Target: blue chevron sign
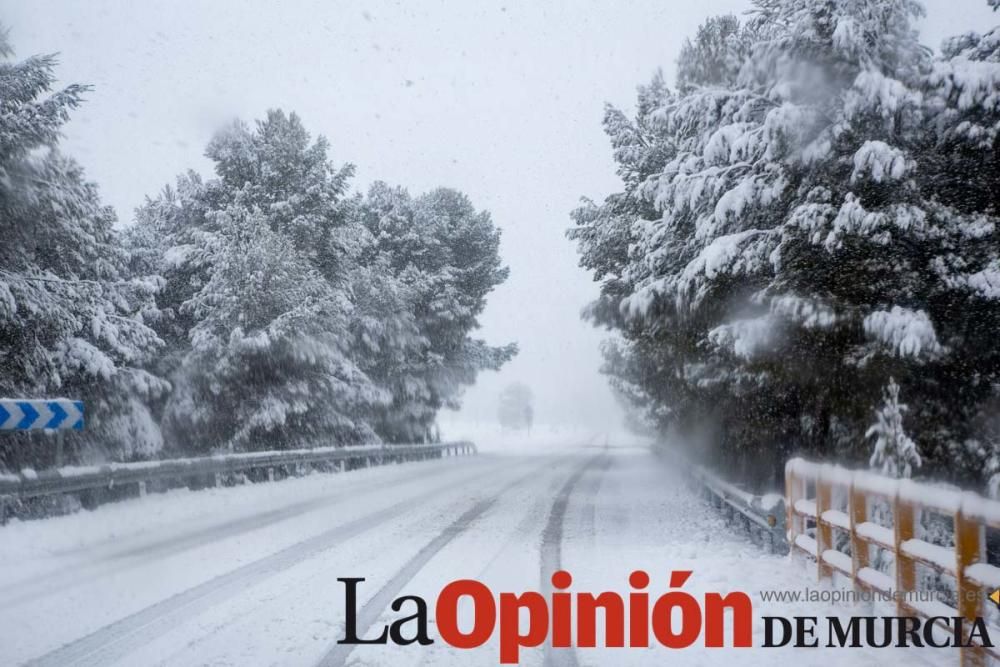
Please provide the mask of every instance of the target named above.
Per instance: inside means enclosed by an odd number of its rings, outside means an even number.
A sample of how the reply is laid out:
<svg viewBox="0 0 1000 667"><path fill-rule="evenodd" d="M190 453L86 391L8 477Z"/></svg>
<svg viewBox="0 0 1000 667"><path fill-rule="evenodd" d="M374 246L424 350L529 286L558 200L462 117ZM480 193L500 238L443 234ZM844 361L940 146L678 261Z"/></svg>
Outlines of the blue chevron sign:
<svg viewBox="0 0 1000 667"><path fill-rule="evenodd" d="M61 398L55 399L0 399L0 430L60 430L65 429L82 430L84 426L84 402Z"/></svg>

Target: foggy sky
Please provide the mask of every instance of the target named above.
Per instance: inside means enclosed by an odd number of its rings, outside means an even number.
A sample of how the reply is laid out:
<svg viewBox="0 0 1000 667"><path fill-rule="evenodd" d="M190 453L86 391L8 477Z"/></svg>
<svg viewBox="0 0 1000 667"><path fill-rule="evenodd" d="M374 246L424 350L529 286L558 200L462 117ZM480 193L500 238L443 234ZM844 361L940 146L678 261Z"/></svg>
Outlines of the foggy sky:
<svg viewBox="0 0 1000 667"><path fill-rule="evenodd" d="M357 164L356 190L379 178L420 192L443 184L463 191L503 229L502 253L512 277L491 296L480 335L495 345L517 340L522 353L500 373L485 373L467 394L462 419L495 419L497 394L509 381L525 381L536 394L536 421L615 429L621 416L600 374L598 344L605 334L578 320L581 307L596 295L596 286L578 265L574 247L565 238L569 212L583 195L599 199L618 188L609 146L600 126L605 101L631 110L637 84L646 82L660 65L670 84L681 43L710 15L745 12L751 3L741 0L532 2L449 0L438 2L252 2L0 0L0 21L8 27L17 57L60 51L59 80L95 86L66 128L65 151L79 159L123 224L131 224L134 208L189 167L209 175L212 166L201 154L214 131L234 118L257 119L272 106L299 113L309 131L329 138L333 162ZM921 25L923 43L936 48L945 36L972 29L983 31L1000 22L983 0L933 0Z"/></svg>

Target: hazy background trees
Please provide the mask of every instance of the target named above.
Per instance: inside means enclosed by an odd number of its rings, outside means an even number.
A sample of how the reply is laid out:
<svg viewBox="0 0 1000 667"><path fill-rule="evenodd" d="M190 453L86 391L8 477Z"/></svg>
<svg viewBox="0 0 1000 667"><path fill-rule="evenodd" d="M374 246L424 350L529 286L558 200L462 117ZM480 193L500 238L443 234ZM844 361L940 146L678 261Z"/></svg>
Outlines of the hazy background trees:
<svg viewBox="0 0 1000 667"><path fill-rule="evenodd" d="M499 398L498 413L498 419L503 431L530 431L534 421L533 396L531 389L525 384L517 382L509 385L504 389Z"/></svg>

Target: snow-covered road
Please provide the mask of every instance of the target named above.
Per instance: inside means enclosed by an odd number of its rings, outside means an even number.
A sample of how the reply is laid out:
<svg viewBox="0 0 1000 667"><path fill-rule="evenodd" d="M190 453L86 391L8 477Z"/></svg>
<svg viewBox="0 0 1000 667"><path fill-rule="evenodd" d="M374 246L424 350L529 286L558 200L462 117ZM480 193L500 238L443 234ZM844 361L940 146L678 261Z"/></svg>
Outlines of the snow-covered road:
<svg viewBox="0 0 1000 667"><path fill-rule="evenodd" d="M337 577L366 577L359 591L359 627L377 629L397 616L388 607L398 594L419 595L430 601L431 637L435 637L433 601L447 582L466 577L487 583L493 591L548 590L548 575L560 567L573 573L573 591L628 590L627 575L641 568L652 574L651 590L666 590L669 570L690 569L695 572L683 589L699 598L703 592L741 590L753 595L755 616L850 614L850 608L763 603L756 592L765 588L797 590L815 584L806 565L765 553L736 533L684 484L680 474L642 448L583 448L536 455L482 455L198 492L176 491L46 521L15 523L0 530L0 664L75 665L387 665L498 665L497 636L481 648L462 651L437 642L429 646L338 646L344 627L344 589ZM661 665L666 657L688 664L770 664L781 655L803 664L882 664L895 658L893 650L797 649L692 649L673 654L661 647L647 649L522 650L522 665ZM953 651L910 651L905 656L910 662L952 663Z"/></svg>

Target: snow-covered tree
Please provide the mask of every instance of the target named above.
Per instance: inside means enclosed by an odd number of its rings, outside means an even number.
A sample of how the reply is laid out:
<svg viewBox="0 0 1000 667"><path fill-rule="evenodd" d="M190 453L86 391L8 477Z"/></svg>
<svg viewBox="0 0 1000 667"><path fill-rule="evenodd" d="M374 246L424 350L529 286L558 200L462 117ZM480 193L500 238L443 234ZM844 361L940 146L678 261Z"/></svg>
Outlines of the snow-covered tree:
<svg viewBox="0 0 1000 667"><path fill-rule="evenodd" d="M899 401L899 386L891 377L888 385L884 389L882 405L876 410L876 420L869 428L865 435L875 439L869 465L879 470L882 474L895 478L911 478L914 469L919 468L922 462L915 443L906 433L903 424L903 415L909 407Z"/></svg>
<svg viewBox="0 0 1000 667"><path fill-rule="evenodd" d="M375 183L358 209L359 219L369 235L364 264L384 267L411 318L405 325L406 336L398 338L394 347L401 360L395 367L387 367L377 376L394 397L376 427L389 442L422 441L431 437L436 414L442 407L457 408L464 387L472 384L480 370L497 369L516 353L516 345L493 347L469 335L479 326L478 318L486 304L486 296L509 275L499 256L499 233L487 212L477 212L465 195L450 189L439 189L414 198L405 189Z"/></svg>
<svg viewBox="0 0 1000 667"><path fill-rule="evenodd" d="M273 231L263 213L232 207L219 214L222 248L213 265L209 281L182 309L190 311L197 323L191 331L191 349L184 357L166 413L171 431L198 441L237 450L272 449L378 440L365 418L365 411L389 398L373 385L349 357L349 340L344 336L351 305L296 250L292 241L280 232Z"/></svg>
<svg viewBox="0 0 1000 667"><path fill-rule="evenodd" d="M139 209L130 237L135 268L157 272L165 278L158 302L163 316L157 325L169 347L155 368L171 378L176 388L160 408L171 444L180 450L227 448L238 450L378 441L369 423L372 414L389 399L360 368L353 352L351 278L360 248L360 231L348 218L353 203L345 194L352 167L335 168L327 156L328 146L323 137L313 141L296 115L273 110L253 128L238 122L215 135L205 154L215 161L217 178L206 179L190 172Z"/></svg>
<svg viewBox="0 0 1000 667"><path fill-rule="evenodd" d="M215 163L216 178L204 179L190 172L143 206L130 233L133 270L163 275L157 326L168 347L153 368L172 379L177 388L158 409L164 416L170 442L180 449L226 447L241 449L384 441L421 441L433 437L433 423L441 406L456 406L462 386L471 382L480 368L496 368L513 352L468 338L490 290L507 276L498 255L499 234L486 213L477 213L463 195L444 189L413 199L404 190L375 185L367 198L347 195L352 166L333 167L325 138L312 139L296 115L273 111L252 127L238 122L216 135L206 152Z"/></svg>
<svg viewBox="0 0 1000 667"><path fill-rule="evenodd" d="M67 396L85 401L87 416L86 431L67 435L68 462L154 455L163 440L144 403L167 389L166 383L140 368L161 343L147 323L157 316L151 297L159 287L157 280L129 276L128 257L114 228L115 213L100 202L96 185L86 180L81 167L58 150L60 129L88 88L75 85L53 92L55 57L37 56L14 62L5 33L0 33L0 184L0 344L0 395L15 397ZM6 434L0 441L0 468L45 467L54 463L55 445L47 435Z"/></svg>
<svg viewBox="0 0 1000 667"><path fill-rule="evenodd" d="M995 135L1000 122L994 33L951 40L939 58L920 45L912 25L923 10L912 0L759 0L747 24L729 18L710 20L682 53L676 92L668 90L659 76L641 90L634 120L611 108L604 119L625 188L598 205L586 202L574 215L582 262L602 281L602 297L587 311L594 320L619 329L635 358L624 379L637 385L666 425L696 428L708 422L719 425L717 447L733 465L766 459L776 472L791 449L862 458L868 413L886 376L895 376L918 409L911 416L912 432L931 467L962 458L949 472L978 475L984 459L976 451L975 419L1000 382L1000 347L988 334L1000 325L1000 293L995 289L998 254Z"/></svg>

